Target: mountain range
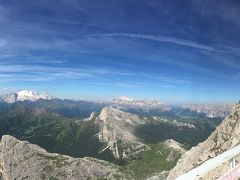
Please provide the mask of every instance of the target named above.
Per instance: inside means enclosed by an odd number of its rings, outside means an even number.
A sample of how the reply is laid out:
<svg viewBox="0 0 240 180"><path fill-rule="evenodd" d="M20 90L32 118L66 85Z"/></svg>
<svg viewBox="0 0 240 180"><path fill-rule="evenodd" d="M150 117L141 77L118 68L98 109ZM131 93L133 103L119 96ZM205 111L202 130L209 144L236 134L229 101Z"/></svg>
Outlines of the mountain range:
<svg viewBox="0 0 240 180"><path fill-rule="evenodd" d="M19 95L15 102L6 101L4 98L12 95L2 96L0 106L0 134L2 138L0 149L0 169L3 179L12 179L16 176L27 179L31 178L40 179L44 177L61 179L65 177L70 179L83 178L99 179L103 178L112 179L145 179L149 178L172 179L183 173L188 171L203 162L234 146L239 142L238 137L239 104L235 106L231 113L222 122L222 116L210 117L196 109L166 105L155 100L136 100L125 96L108 103L100 103L83 101L65 100L57 98L53 98L29 91L23 91L27 93L13 93ZM224 106L217 105L215 111L222 112ZM31 162L35 162L36 166L30 167ZM26 173L20 172L27 168ZM84 168L89 169L86 173ZM60 177L61 171L64 175ZM14 159L20 160L15 162Z"/></svg>
<svg viewBox="0 0 240 180"><path fill-rule="evenodd" d="M11 93L9 93L1 97L1 101L8 103L14 103L20 101L29 101L34 102L41 99L47 100L51 100L54 98L52 97L51 97L47 94L40 94L36 92L28 90L22 90L17 92Z"/></svg>
<svg viewBox="0 0 240 180"><path fill-rule="evenodd" d="M90 157L104 160L119 166L124 170L124 174L131 176L134 179L144 179L159 172L168 171L172 168L185 150L206 139L210 133L214 130L203 124L200 124L192 120L192 122L186 122L182 119L168 119L163 117L141 116L123 111L111 105L103 108L99 113L93 113L87 118L81 116L72 118L64 116L58 113L51 111L51 108L45 108L34 105L37 102L21 102L13 103L11 107L0 112L0 135L3 136L7 134L17 138L21 140L36 144L51 153L56 153L71 156L75 158L79 158Z"/></svg>
<svg viewBox="0 0 240 180"><path fill-rule="evenodd" d="M223 118L230 113L233 104L220 103L210 104L204 104L206 103L198 104L186 104L174 105L161 103L160 101L151 99L149 100L138 100L125 96L113 99L112 101L103 103L77 100L70 100L66 99L54 98L46 93L47 94L43 94L39 93L29 90L16 91L18 92L8 93L0 97L0 102L4 103L11 104L18 102L30 102L43 105L44 103L49 104L54 104L56 108L55 110L59 113L58 109L63 109L63 111L70 111L69 115L70 117L82 115L78 113L74 114L73 110L76 108L77 113L79 105L88 107L85 113L81 113L86 117L88 116L93 112L99 112L104 106L111 105L126 112L134 113L139 115L150 116L163 116L163 115L175 117L200 117L219 118ZM65 107L57 107L61 104L61 105ZM67 106L72 106L68 109Z"/></svg>

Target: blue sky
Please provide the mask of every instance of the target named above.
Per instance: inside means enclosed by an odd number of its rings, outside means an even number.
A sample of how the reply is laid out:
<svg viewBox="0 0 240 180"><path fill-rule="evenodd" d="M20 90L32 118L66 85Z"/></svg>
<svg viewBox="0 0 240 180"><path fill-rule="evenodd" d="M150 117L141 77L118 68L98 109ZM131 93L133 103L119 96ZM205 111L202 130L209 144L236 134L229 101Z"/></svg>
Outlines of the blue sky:
<svg viewBox="0 0 240 180"><path fill-rule="evenodd" d="M240 1L226 0L178 0L174 1L160 0L60 0L23 0L19 1L13 0L0 0L0 93L2 94L9 90L30 89L42 92L46 91L55 96L67 98L92 99L110 99L117 96L125 95L137 98L154 98L164 101L221 102L237 101L240 96Z"/></svg>

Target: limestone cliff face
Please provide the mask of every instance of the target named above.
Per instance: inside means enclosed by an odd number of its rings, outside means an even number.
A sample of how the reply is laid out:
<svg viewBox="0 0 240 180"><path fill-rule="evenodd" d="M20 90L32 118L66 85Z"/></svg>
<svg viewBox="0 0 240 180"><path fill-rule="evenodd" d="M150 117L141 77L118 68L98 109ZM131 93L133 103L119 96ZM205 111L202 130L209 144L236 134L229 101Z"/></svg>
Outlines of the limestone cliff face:
<svg viewBox="0 0 240 180"><path fill-rule="evenodd" d="M126 113L118 109L111 107L107 107L102 110L100 115L99 116L96 120L99 125L100 125L100 129L101 129L98 135L100 141L106 143L108 148L112 151L114 156L117 158L127 159L132 157L136 155L140 152L149 149L149 147L141 142L134 134L134 130L136 126L145 123L144 119L142 119L135 115L128 113Z"/></svg>
<svg viewBox="0 0 240 180"><path fill-rule="evenodd" d="M238 103L233 109L232 111L223 121L209 137L207 140L193 148L182 156L182 157L178 162L176 166L171 170L169 174L168 179L173 179L184 173L185 173L197 166L201 164L205 161L222 153L223 152L228 150L235 146L240 144L240 103Z"/></svg>
<svg viewBox="0 0 240 180"><path fill-rule="evenodd" d="M6 135L2 137L0 145L0 172L2 179L7 180L18 180L27 179L31 180L50 179L62 179L77 180L105 178L110 179L114 179L118 178L123 179L127 178L119 171L118 166L114 165L110 163L92 158L74 158L67 156L47 152L43 149L36 145L31 144L25 141L20 141L15 138L11 136Z"/></svg>

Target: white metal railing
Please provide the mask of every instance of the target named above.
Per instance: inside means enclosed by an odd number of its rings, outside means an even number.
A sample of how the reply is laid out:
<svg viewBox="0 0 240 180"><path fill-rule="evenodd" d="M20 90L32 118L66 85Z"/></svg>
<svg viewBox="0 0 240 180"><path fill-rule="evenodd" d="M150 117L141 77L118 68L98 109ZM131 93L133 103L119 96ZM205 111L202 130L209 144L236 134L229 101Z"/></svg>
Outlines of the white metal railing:
<svg viewBox="0 0 240 180"><path fill-rule="evenodd" d="M230 162L230 165L231 169L225 174L218 179L219 180L235 180L239 179L240 175L240 165L239 163L236 167L236 161L234 157Z"/></svg>
<svg viewBox="0 0 240 180"><path fill-rule="evenodd" d="M176 180L194 180L198 179L206 174L210 171L222 164L228 161L230 162L230 166L231 170L223 176L223 177L228 174L232 172L234 170L237 174L239 169L239 174L237 175L240 175L240 167L238 164L236 167L236 163L235 158L239 153L240 155L240 145L239 145L209 160L208 160L198 167L193 169L188 172L184 174L179 176ZM220 179L221 179L222 177Z"/></svg>

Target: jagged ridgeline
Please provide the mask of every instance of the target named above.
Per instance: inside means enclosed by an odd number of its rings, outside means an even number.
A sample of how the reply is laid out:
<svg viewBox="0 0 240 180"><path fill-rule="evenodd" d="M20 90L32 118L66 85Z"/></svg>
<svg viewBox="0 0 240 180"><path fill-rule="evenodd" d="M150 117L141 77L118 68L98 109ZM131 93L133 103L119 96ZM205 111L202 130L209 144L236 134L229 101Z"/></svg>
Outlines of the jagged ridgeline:
<svg viewBox="0 0 240 180"><path fill-rule="evenodd" d="M172 180L184 173L185 173L198 166L209 159L215 157L220 154L227 151L236 146L240 144L240 133L239 129L240 125L240 101L233 109L231 113L227 116L211 135L203 142L194 147L186 153L182 157L177 164L170 172L168 179ZM224 168L220 166L208 174L202 178L214 179L221 176Z"/></svg>
<svg viewBox="0 0 240 180"><path fill-rule="evenodd" d="M32 143L36 144L45 149L49 152L63 154L78 158L88 157L92 157L108 161L122 166L123 171L137 179L144 179L154 174L169 171L175 164L184 152L184 148L188 148L197 143L207 138L213 128L208 129L203 123L199 123L193 119L158 117L154 116L140 116L122 111L113 106L109 106L102 109L100 113L92 113L89 118L84 118L84 116L72 118L64 116L56 112L56 110L52 110L53 106L46 107L46 100L39 100L35 102L27 101L4 105L0 113L0 136L7 134L11 135L21 140L26 140ZM40 106L41 103L45 104Z"/></svg>
<svg viewBox="0 0 240 180"><path fill-rule="evenodd" d="M15 138L11 136L5 135L2 139L0 143L0 179L4 179L8 180L13 179L17 180L24 179L36 180L49 179L57 179L61 180L72 179L79 179L83 180L94 179L133 179L128 175L124 175L122 171L119 166L103 161L93 158L73 158L68 156L62 155L55 153L48 153L43 149L36 145L34 145L24 141L20 141Z"/></svg>

